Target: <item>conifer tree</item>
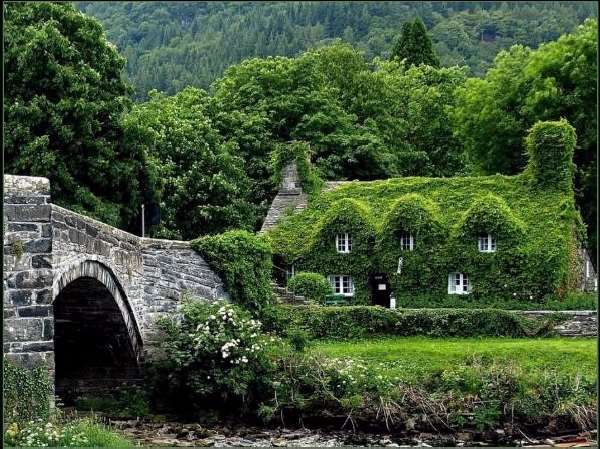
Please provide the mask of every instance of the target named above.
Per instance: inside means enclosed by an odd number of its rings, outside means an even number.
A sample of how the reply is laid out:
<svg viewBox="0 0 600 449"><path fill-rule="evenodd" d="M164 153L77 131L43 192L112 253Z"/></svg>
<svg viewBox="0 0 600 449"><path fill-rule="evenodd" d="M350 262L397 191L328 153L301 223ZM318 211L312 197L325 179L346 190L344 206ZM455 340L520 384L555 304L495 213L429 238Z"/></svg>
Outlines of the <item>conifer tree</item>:
<svg viewBox="0 0 600 449"><path fill-rule="evenodd" d="M406 22L403 24L401 34L393 48L390 59L399 61L406 60L407 65L417 65L424 64L439 68L440 62L433 48L432 42L422 21L418 17L412 22Z"/></svg>

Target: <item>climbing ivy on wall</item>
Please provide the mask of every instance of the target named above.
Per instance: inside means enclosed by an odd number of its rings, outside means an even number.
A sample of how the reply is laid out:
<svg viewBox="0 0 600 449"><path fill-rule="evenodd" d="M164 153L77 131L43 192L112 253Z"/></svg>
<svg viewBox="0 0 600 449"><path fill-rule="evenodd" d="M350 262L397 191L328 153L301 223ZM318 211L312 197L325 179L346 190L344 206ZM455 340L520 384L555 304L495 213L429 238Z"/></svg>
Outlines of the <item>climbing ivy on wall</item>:
<svg viewBox="0 0 600 449"><path fill-rule="evenodd" d="M271 155L271 161L273 169L273 185L279 185L282 179L282 173L285 166L290 162L295 161L299 178L304 192L312 195L318 193L323 184L321 177L318 172L318 169L310 164L310 147L308 142L300 141L294 141L286 143L278 143Z"/></svg>
<svg viewBox="0 0 600 449"><path fill-rule="evenodd" d="M310 270L324 275L337 274L351 275L355 281L355 304L370 303L368 280L369 273L381 272L387 274L400 306L403 298L447 294L448 272L462 272L469 276L472 288L471 298L538 301L555 294L563 295L574 288L577 241L584 235L581 218L575 207L573 191L569 188L544 187L553 170L566 183L574 143L568 122L544 122L534 126L528 139L532 161L531 167L522 175L443 178L401 178L369 182L350 182L315 197L306 210L285 218L268 236L274 251L299 270ZM338 254L335 247L335 234L344 232L351 234L353 243L351 254ZM496 252L479 252L478 235L490 233L496 238ZM413 251L401 250L400 235L404 232L413 234L415 245ZM397 274L399 257L403 259L401 272Z"/></svg>
<svg viewBox="0 0 600 449"><path fill-rule="evenodd" d="M222 279L226 290L233 301L254 312L259 312L270 303L273 295L270 285L272 266L272 255L271 248L263 238L245 231L229 231L221 234L202 237L192 241L192 247L199 252Z"/></svg>

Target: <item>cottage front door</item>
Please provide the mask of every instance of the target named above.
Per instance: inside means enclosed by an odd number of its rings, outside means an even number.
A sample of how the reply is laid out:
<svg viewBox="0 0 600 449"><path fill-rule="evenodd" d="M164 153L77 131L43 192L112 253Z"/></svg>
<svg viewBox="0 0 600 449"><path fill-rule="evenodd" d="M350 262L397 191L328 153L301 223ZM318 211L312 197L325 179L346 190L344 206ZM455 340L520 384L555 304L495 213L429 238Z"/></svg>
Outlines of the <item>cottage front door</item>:
<svg viewBox="0 0 600 449"><path fill-rule="evenodd" d="M388 308L390 307L390 286L387 279L387 275L383 273L379 273L371 275L370 284L371 284L372 298L373 304Z"/></svg>

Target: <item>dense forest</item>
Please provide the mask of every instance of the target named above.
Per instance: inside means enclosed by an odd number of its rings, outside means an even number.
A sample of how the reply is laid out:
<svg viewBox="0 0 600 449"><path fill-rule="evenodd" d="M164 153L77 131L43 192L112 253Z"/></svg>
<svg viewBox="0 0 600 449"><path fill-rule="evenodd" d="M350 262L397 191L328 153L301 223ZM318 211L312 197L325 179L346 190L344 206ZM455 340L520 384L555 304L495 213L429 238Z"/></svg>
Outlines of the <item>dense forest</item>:
<svg viewBox="0 0 600 449"><path fill-rule="evenodd" d="M206 88L230 66L250 57L283 56L296 56L305 50L329 44L338 38L364 53L366 61L378 56L387 58L404 22L419 16L429 32L442 66L467 65L471 76L482 76L491 65L497 53L517 43L536 49L542 43L556 39L590 17L597 17L597 4L593 2L374 2L249 2L77 2L78 8L102 23L111 42L115 43L126 60L125 73L134 86L136 99L145 99L152 88L172 95L189 85Z"/></svg>
<svg viewBox="0 0 600 449"><path fill-rule="evenodd" d="M469 66L444 66L444 56L437 53L426 24L414 18L398 24L398 34L386 57L370 57L347 42L335 41L293 56L255 57L230 66L214 80L209 90L187 85L173 95L153 88L145 101L133 102L134 89L123 75L127 62L107 37L99 21L77 11L71 3L13 3L5 8L5 160L7 172L51 177L54 201L136 233L139 229L141 203L159 203L162 222L149 231L156 237L187 239L231 229L258 230L276 191L276 158L301 151L310 156L317 178L371 180L402 176L457 176L475 174L518 174L524 167L524 137L537 120L567 119L575 128L578 141L574 158L576 199L588 228L589 245L595 247L596 214L597 20L592 18L534 49L518 44L498 53L482 77L471 76ZM244 9L243 5L208 4L201 8ZM513 7L498 5L498 12ZM554 11L556 21L565 18Z"/></svg>

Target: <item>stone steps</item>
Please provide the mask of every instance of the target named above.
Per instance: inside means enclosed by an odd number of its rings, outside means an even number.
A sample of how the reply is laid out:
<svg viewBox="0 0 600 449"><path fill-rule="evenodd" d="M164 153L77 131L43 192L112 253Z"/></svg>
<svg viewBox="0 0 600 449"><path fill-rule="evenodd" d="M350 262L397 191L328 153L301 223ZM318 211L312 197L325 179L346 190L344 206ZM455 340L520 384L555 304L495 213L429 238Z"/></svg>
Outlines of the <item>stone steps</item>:
<svg viewBox="0 0 600 449"><path fill-rule="evenodd" d="M287 290L288 289L279 285L275 282L271 280L271 287L278 303L301 304L306 304L307 302L305 296L296 295L292 292Z"/></svg>

